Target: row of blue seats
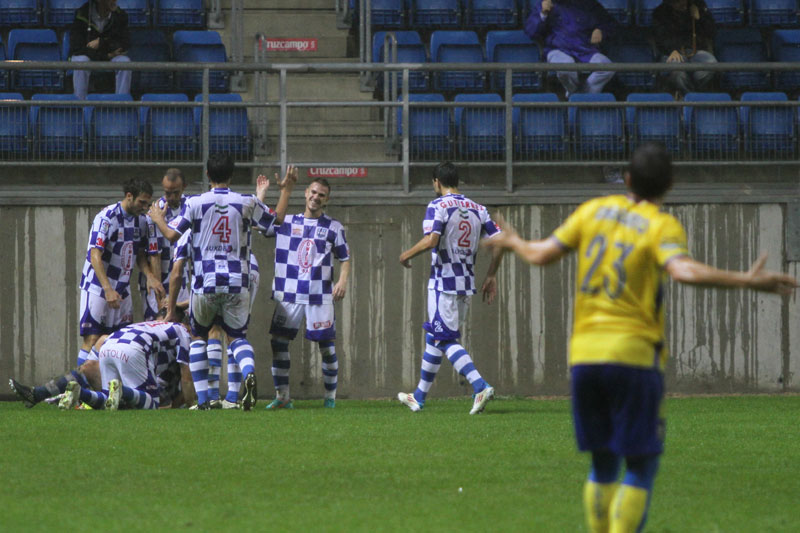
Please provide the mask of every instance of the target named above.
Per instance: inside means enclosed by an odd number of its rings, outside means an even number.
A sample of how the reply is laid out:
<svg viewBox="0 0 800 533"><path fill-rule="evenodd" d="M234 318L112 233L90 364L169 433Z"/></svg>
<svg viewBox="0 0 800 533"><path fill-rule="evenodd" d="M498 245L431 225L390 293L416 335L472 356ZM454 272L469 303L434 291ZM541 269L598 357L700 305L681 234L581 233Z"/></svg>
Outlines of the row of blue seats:
<svg viewBox="0 0 800 533"><path fill-rule="evenodd" d="M371 0L371 21L373 26L392 29L415 28L447 29L460 28L482 28L486 27L509 28L520 27L533 9L540 4L542 0ZM747 25L760 27L777 26L796 26L798 22L798 5L796 0L706 0L707 4L716 23L727 25ZM623 25L652 26L652 13L663 0L598 0L613 17ZM358 1L351 0L351 6L355 12Z"/></svg>
<svg viewBox="0 0 800 533"><path fill-rule="evenodd" d="M38 106L22 107L11 102L23 100L21 93L0 93L0 152L23 157L31 153L55 157L81 156L88 153L99 156L133 156L144 154L153 156L175 154L185 157L193 156L198 148L202 125L202 106L153 107L114 106L113 102L133 102L129 95L107 94L89 94L87 100L105 104L96 106L47 105L48 101L69 102L77 99L72 95L34 94L30 100L43 102ZM247 110L243 107L212 107L209 111L210 140L211 150L228 152L241 159L249 158L251 152L249 139ZM186 94L161 94L149 93L142 96L141 102L190 102ZM239 94L210 94L208 102L243 102ZM193 101L202 102L202 95L197 95Z"/></svg>
<svg viewBox="0 0 800 533"><path fill-rule="evenodd" d="M579 156L601 155L607 157L622 157L627 146L649 141L663 142L674 155L682 155L684 148L691 157L704 158L738 154L742 148L752 156L778 156L793 157L797 150L798 115L795 107L759 105L753 106L722 107L714 104L732 101L730 95L722 93L687 93L685 102L707 102L709 106L658 107L662 103L675 101L669 93L631 93L626 102L644 102L652 104L644 107L549 107L545 104L559 102L558 97L552 93L514 95L513 103L543 103L541 107L513 107L513 143L516 155L549 158L571 152ZM412 106L409 111L409 135L412 154L416 157L452 155L454 145L461 156L468 159L502 157L505 152L505 109L501 107L459 107L454 108ZM743 93L740 102L788 102L786 93ZM502 102L497 94L460 94L455 97L456 102L473 103ZM572 95L569 102L616 102L615 97L609 93ZM442 94L411 94L413 102L445 102ZM398 134L403 134L399 109L397 116Z"/></svg>
<svg viewBox="0 0 800 533"><path fill-rule="evenodd" d="M157 30L131 31L131 43L127 54L132 61L149 62L167 62L173 60L181 62L227 62L227 53L219 33L215 31L175 31L172 37L172 53L164 32ZM6 46L0 41L0 60L57 61L67 61L69 56L69 32L64 32L60 43L56 31L49 29L14 29L9 32ZM181 91L198 91L202 89L202 72L180 72L175 80L172 72L158 71L134 72L133 87L134 92L149 91L170 91L174 85ZM64 73L57 71L20 70L11 72L0 71L0 90L14 89L19 90L62 90L64 85ZM210 74L210 90L225 93L228 89L228 73L213 70Z"/></svg>
<svg viewBox="0 0 800 533"><path fill-rule="evenodd" d="M397 61L403 63L439 62L444 63L480 63L485 62L536 63L543 59L539 46L520 30L498 30L487 32L485 44L481 43L476 32L439 30L433 32L427 47L417 31L402 31L392 32L396 39ZM729 29L718 30L715 40L715 52L720 62L767 62L771 59L780 62L800 62L800 30L776 29L771 32L771 54L762 37L761 31L753 28ZM409 89L413 91L484 91L486 74L479 71L436 72L432 79L426 72L411 72L409 80ZM774 85L778 90L792 91L800 89L800 72L777 72L772 81L768 72L725 72L720 75L720 88L733 91L769 90ZM612 61L620 63L646 63L659 61L651 44L640 34L632 33L626 37L606 43L605 52ZM648 72L620 72L614 78L626 90L653 90L656 84L656 75ZM517 90L538 91L542 85L542 77L540 72L520 73L513 74L512 87ZM373 37L372 56L374 62L383 62L388 53L385 49L387 32L376 32ZM490 78L490 89L500 91L504 89L504 72L494 72Z"/></svg>
<svg viewBox="0 0 800 533"><path fill-rule="evenodd" d="M182 27L205 28L205 18L202 0L118 0L117 5L124 10L128 16L129 27L147 27L152 25L159 27ZM0 0L0 27L40 26L61 28L70 26L74 19L75 11L88 0Z"/></svg>

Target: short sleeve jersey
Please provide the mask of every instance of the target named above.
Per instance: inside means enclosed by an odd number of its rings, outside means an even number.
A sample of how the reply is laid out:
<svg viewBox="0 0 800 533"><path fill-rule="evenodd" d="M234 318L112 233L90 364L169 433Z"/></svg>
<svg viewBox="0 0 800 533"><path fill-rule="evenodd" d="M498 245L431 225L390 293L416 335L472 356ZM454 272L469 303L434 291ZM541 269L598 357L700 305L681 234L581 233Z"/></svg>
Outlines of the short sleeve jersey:
<svg viewBox="0 0 800 533"><path fill-rule="evenodd" d="M162 235L161 231L150 221L148 216L148 222L150 223L155 235L161 260L161 280L162 284L167 284L169 279L169 274L174 248L175 245ZM179 207L173 208L168 205L163 197L158 200L158 206L163 208L167 204L167 209L165 216L167 224L182 213L185 207L186 196L182 196ZM139 274L139 286L140 290L146 290L146 276L142 273Z"/></svg>
<svg viewBox="0 0 800 533"><path fill-rule="evenodd" d="M162 374L173 361L181 360L188 361L188 355L191 338L187 329L180 324L169 322L154 321L134 324L125 327L112 334L108 340L121 344L135 344L142 348L147 360L147 366L155 376Z"/></svg>
<svg viewBox="0 0 800 533"><path fill-rule="evenodd" d="M480 239L494 235L500 231L489 215L487 209L460 194L447 194L436 199L428 204L423 225L423 233L427 235L435 233L440 235L439 244L431 251L431 268L428 288L449 294L472 295L476 293L474 270L474 263Z"/></svg>
<svg viewBox="0 0 800 533"><path fill-rule="evenodd" d="M570 347L570 364L620 364L639 367L664 369L667 354L664 345L664 311L663 306L665 274L664 267L674 258L688 255L686 234L679 221L669 214L660 211L657 205L644 201L636 202L624 195L613 195L584 202L554 233L553 237L568 249L574 249L578 254L578 268L573 332Z"/></svg>
<svg viewBox="0 0 800 533"><path fill-rule="evenodd" d="M145 215L130 215L123 208L119 202L103 209L95 216L90 233L85 263L83 268L80 286L83 290L105 297L104 291L91 264L91 249L96 248L102 251L102 263L112 288L124 298L128 296L131 273L139 250L151 255L158 253L157 243L153 226Z"/></svg>
<svg viewBox="0 0 800 533"><path fill-rule="evenodd" d="M193 270L192 290L196 293L238 293L247 291L249 284L249 263L252 227L265 232L271 230L275 220L275 213L252 195L239 194L226 188L217 188L198 196L190 197L186 202L185 211L170 222L170 227L181 233L192 230L191 247Z"/></svg>
<svg viewBox="0 0 800 533"><path fill-rule="evenodd" d="M272 298L277 301L315 305L334 303L332 294L334 269L332 258L342 261L349 261L349 251L344 228L341 223L324 214L317 218L307 218L300 214L285 217L283 224L266 234L276 236L275 263Z"/></svg>

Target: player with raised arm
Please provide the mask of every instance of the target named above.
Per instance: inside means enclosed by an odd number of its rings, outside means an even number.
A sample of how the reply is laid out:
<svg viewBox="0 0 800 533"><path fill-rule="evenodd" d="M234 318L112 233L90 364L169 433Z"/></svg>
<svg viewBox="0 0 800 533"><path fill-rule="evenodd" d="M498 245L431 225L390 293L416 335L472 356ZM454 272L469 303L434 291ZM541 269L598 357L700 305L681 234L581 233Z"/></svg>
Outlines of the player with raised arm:
<svg viewBox="0 0 800 533"><path fill-rule="evenodd" d="M505 231L487 245L510 250L529 263L539 265L551 264L573 250L579 255L573 330L570 346L572 409L578 449L591 452L591 468L582 493L587 523L591 532L639 532L644 523L663 444L665 426L661 411L664 388L663 373L667 356L664 331L664 282L667 274L677 282L701 286L729 288L739 287L788 295L798 284L790 275L763 270L766 254L759 258L747 272L720 270L690 258L684 229L677 219L659 209L672 183L671 157L662 145L650 142L636 149L625 177L628 194L599 197L581 204L547 240L525 241L510 227L499 222ZM623 459L626 467L621 485L618 481Z"/></svg>
<svg viewBox="0 0 800 533"><path fill-rule="evenodd" d="M467 351L458 341L461 336L460 328L466 316L471 297L476 291L473 268L480 238L495 236L499 231L485 207L463 196L458 190L459 179L456 167L448 161L436 166L433 173L433 189L439 197L428 204L423 225L424 236L412 247L402 253L399 259L402 266L410 268L410 259L431 249L431 271L428 286L428 322L424 323L426 347L422 362L420 381L414 393L398 393L398 399L414 412L422 410L428 392L441 365L442 357L446 356L456 370L473 386L474 400L470 414L480 413L494 396L494 389L480 375ZM496 275L503 254L495 253L492 258L482 289L484 299L492 304L497 290Z"/></svg>

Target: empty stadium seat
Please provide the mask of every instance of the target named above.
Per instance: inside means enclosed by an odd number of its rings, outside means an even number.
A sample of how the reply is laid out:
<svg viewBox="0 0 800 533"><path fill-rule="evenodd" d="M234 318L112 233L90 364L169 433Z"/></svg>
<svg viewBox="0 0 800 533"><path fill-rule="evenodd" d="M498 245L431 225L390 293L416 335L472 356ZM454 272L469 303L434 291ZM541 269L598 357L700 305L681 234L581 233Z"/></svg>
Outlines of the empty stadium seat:
<svg viewBox="0 0 800 533"><path fill-rule="evenodd" d="M655 55L652 45L642 36L633 36L611 40L606 46L606 55L615 63L651 63L655 61ZM626 90L646 91L651 90L655 87L656 75L651 72L617 72L612 80Z"/></svg>
<svg viewBox="0 0 800 533"><path fill-rule="evenodd" d="M740 106L740 116L745 150L753 155L761 155L793 157L796 151L796 113L793 107L764 106ZM787 95L782 92L746 92L741 95L741 102L765 101L784 102L788 101Z"/></svg>
<svg viewBox="0 0 800 533"><path fill-rule="evenodd" d="M519 21L516 0L466 0L466 18L465 25L469 27L480 28L490 27L507 28L514 28L519 25Z"/></svg>
<svg viewBox="0 0 800 533"><path fill-rule="evenodd" d="M409 106L409 138L411 159L431 159L436 160L447 157L452 153L450 109L443 107L419 107ZM409 102L445 102L444 96L440 94L416 93L409 95ZM402 108L397 108L397 132L400 137L403 133L402 122Z"/></svg>
<svg viewBox="0 0 800 533"><path fill-rule="evenodd" d="M461 6L459 0L410 0L409 13L409 27L416 29L421 28L455 28L460 27L461 21Z"/></svg>
<svg viewBox="0 0 800 533"><path fill-rule="evenodd" d="M214 31L176 31L173 35L173 51L176 62L227 62L226 50L218 33ZM182 90L193 91L202 91L202 72L180 72L177 77L179 86ZM211 71L209 78L209 87L211 91L220 92L228 92L228 72L220 71Z"/></svg>
<svg viewBox="0 0 800 533"><path fill-rule="evenodd" d="M537 63L541 61L541 52L538 44L534 42L521 30L508 30L504 31L491 31L486 34L486 60L490 62L507 63ZM516 90L535 91L541 89L542 77L540 72L513 72L512 77L512 88ZM491 90L502 91L505 87L505 72L493 72L491 76Z"/></svg>
<svg viewBox="0 0 800 533"><path fill-rule="evenodd" d="M0 0L0 27L12 27L16 28L22 26L36 26L40 25L40 14L38 0Z"/></svg>
<svg viewBox="0 0 800 533"><path fill-rule="evenodd" d="M405 0L371 0L371 19L373 27L379 27L400 29L405 27L406 14L405 7Z"/></svg>
<svg viewBox="0 0 800 533"><path fill-rule="evenodd" d="M87 0L44 0L44 26L53 27L66 27L71 25L74 20L76 10L84 4Z"/></svg>
<svg viewBox="0 0 800 533"><path fill-rule="evenodd" d="M715 23L719 25L742 25L744 22L744 5L743 0L707 0L706 4L710 12Z"/></svg>
<svg viewBox="0 0 800 533"><path fill-rule="evenodd" d="M224 152L229 153L237 159L242 160L250 158L250 146L249 142L247 109L243 107L209 107L209 146L211 152ZM209 94L209 103L228 102L242 102L242 97L238 94ZM202 107L195 107L193 112L196 136L201 139L203 111ZM195 95L195 102L203 102L203 95Z"/></svg>
<svg viewBox="0 0 800 533"><path fill-rule="evenodd" d="M0 155L5 159L13 159L22 157L26 155L28 151L28 134L29 128L28 113L28 108L19 106L12 106L6 102L15 100L22 101L24 97L19 93L0 93Z"/></svg>
<svg viewBox="0 0 800 533"><path fill-rule="evenodd" d="M678 107L659 107L657 103L674 102L674 98L668 93L630 93L625 101L632 102L653 102L653 107L626 107L626 119L631 151L643 143L653 141L663 143L672 154L680 154L681 144L680 112Z"/></svg>
<svg viewBox="0 0 800 533"><path fill-rule="evenodd" d="M150 25L150 8L148 0L118 0L117 2L119 7L125 11L128 17L128 25L133 28L140 27L146 27Z"/></svg>
<svg viewBox="0 0 800 533"><path fill-rule="evenodd" d="M193 156L195 151L194 124L192 107L141 107L139 121L142 129L145 153L149 156L164 156L174 159L185 159ZM141 96L141 102L189 102L188 97L184 94L167 94L147 93Z"/></svg>
<svg viewBox="0 0 800 533"><path fill-rule="evenodd" d="M476 33L472 31L434 31L431 37L430 52L432 62L449 63L479 63L484 61L482 48ZM437 90L444 91L478 91L483 90L485 81L485 73L478 71L449 71L434 73L434 85Z"/></svg>
<svg viewBox="0 0 800 533"><path fill-rule="evenodd" d="M117 156L126 156L130 157L139 153L139 113L136 107L88 106L84 108L84 122L86 127L89 153L94 157ZM88 94L87 101L108 102L132 101L132 96L125 94Z"/></svg>
<svg viewBox="0 0 800 533"><path fill-rule="evenodd" d="M425 48L417 31L398 31L394 33L397 44L397 59L399 63L424 63L428 61ZM409 88L413 91L426 91L429 87L429 72L413 71L409 73ZM384 50L386 31L378 31L373 36L373 62L384 62L385 55ZM378 88L381 89L384 77L382 73L377 73ZM402 87L402 76L398 72L398 87Z"/></svg>
<svg viewBox="0 0 800 533"><path fill-rule="evenodd" d="M760 27L797 25L798 21L798 7L797 0L748 0L749 25Z"/></svg>
<svg viewBox="0 0 800 533"><path fill-rule="evenodd" d="M130 32L130 46L127 54L132 62L170 62L170 49L165 34L159 30L138 30ZM173 85L172 72L160 70L158 71L134 71L132 77L132 89L136 94L145 91L170 91Z"/></svg>
<svg viewBox="0 0 800 533"><path fill-rule="evenodd" d="M575 107L569 109L568 115L575 146L575 153L584 156L621 156L625 149L623 117L621 108L599 107ZM612 93L581 93L570 95L569 102L612 102L617 101Z"/></svg>
<svg viewBox="0 0 800 533"><path fill-rule="evenodd" d="M731 96L726 93L686 93L684 102L707 102L711 104L707 107L685 106L683 114L689 152L696 157L717 159L735 153L738 149L738 116L735 107L726 107L714 106L713 103L724 102L731 102Z"/></svg>
<svg viewBox="0 0 800 533"><path fill-rule="evenodd" d="M777 29L772 32L771 48L774 61L781 62L800 62L800 30L795 30ZM776 88L783 91L797 91L800 87L800 72L794 71L774 72L775 84Z"/></svg>
<svg viewBox="0 0 800 533"><path fill-rule="evenodd" d="M0 70L0 90L7 90L9 86L8 79L9 81L8 71L4 70ZM6 59L5 46L0 36L0 61L5 61Z"/></svg>
<svg viewBox="0 0 800 533"><path fill-rule="evenodd" d="M654 9L660 5L662 0L635 0L636 25L640 27L652 26L652 16Z"/></svg>
<svg viewBox="0 0 800 533"><path fill-rule="evenodd" d="M40 61L61 61L61 53L55 31L47 29L14 29L9 32L8 37L7 58L15 60ZM64 74L60 71L52 70L21 70L15 72L14 85L18 90L39 90L43 89L62 90Z"/></svg>
<svg viewBox="0 0 800 533"><path fill-rule="evenodd" d="M159 27L181 27L204 28L205 24L203 6L203 0L154 0L154 24Z"/></svg>
<svg viewBox="0 0 800 533"><path fill-rule="evenodd" d="M532 159L551 159L562 156L566 152L567 144L566 108L552 108L514 107L513 114L514 149L518 158L525 160ZM559 102L558 97L553 93L542 93L540 94L514 94L512 102Z"/></svg>
<svg viewBox="0 0 800 533"><path fill-rule="evenodd" d="M632 12L630 0L600 0L599 2L613 18L623 25L629 25L632 20Z"/></svg>
<svg viewBox="0 0 800 533"><path fill-rule="evenodd" d="M470 160L495 159L505 155L505 109L498 107L455 107L455 127L458 139L459 150L461 157ZM499 95L493 93L489 94L460 94L455 97L454 102L503 102Z"/></svg>
<svg viewBox="0 0 800 533"><path fill-rule="evenodd" d="M718 31L715 40L715 50L717 59L721 62L763 62L767 61L766 47L762 41L760 30L749 28L742 29L722 29ZM769 88L768 72L759 71L757 72L723 72L720 78L720 89L733 91L742 90L761 90Z"/></svg>
<svg viewBox="0 0 800 533"><path fill-rule="evenodd" d="M68 159L84 153L84 133L83 109L78 106L50 105L44 104L30 107L30 124L34 143L34 150L42 157L55 157L61 159ZM37 101L78 101L73 94L34 94L30 100Z"/></svg>

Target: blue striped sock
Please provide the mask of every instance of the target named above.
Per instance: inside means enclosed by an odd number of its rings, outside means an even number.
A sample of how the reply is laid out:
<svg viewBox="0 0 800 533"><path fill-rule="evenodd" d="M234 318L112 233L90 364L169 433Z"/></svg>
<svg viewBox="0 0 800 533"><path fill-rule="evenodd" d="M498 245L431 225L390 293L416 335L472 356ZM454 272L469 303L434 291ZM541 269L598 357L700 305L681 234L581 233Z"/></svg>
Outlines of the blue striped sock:
<svg viewBox="0 0 800 533"><path fill-rule="evenodd" d="M285 399L289 399L289 381L290 361L289 344L288 340L274 337L270 340L273 354L272 368L273 382L279 397Z"/></svg>
<svg viewBox="0 0 800 533"><path fill-rule="evenodd" d="M227 384L228 382L226 397L225 399L229 402L234 403L238 401L239 393L243 377L240 369L236 362L230 347L227 348Z"/></svg>
<svg viewBox="0 0 800 533"><path fill-rule="evenodd" d="M83 388L91 388L83 374L75 369L64 375L54 378L42 386L37 386L33 388L34 399L38 402L50 397L55 396L64 392L69 381L75 381Z"/></svg>
<svg viewBox="0 0 800 533"><path fill-rule="evenodd" d="M93 409L104 409L105 404L107 397L101 392L96 392L82 386L79 395L79 400L88 405Z"/></svg>
<svg viewBox="0 0 800 533"><path fill-rule="evenodd" d="M157 409L159 405L159 401L157 397L153 397L147 392L124 386L122 386L121 395L122 400L130 407L137 409Z"/></svg>
<svg viewBox="0 0 800 533"><path fill-rule="evenodd" d="M206 350L207 354L209 367L208 382L208 400L220 400L219 385L222 362L222 345L220 340L216 339L209 339Z"/></svg>
<svg viewBox="0 0 800 533"><path fill-rule="evenodd" d="M246 338L240 338L233 341L230 346L237 364L239 365L242 375L246 377L247 376L255 371L254 364L254 356L252 347Z"/></svg>
<svg viewBox="0 0 800 533"><path fill-rule="evenodd" d="M440 347L445 351L448 359L459 373L466 378L473 388L473 392L476 394L480 392L488 386L475 367L471 358L463 346L456 342L451 342Z"/></svg>
<svg viewBox="0 0 800 533"><path fill-rule="evenodd" d="M77 358L77 366L80 367L87 359L89 354L89 350L80 349Z"/></svg>
<svg viewBox="0 0 800 533"><path fill-rule="evenodd" d="M426 347L422 362L420 380L414 393L414 397L420 405L424 404L427 395L439 370L442 361L443 351L437 346L432 334L427 333L425 338L426 342Z"/></svg>
<svg viewBox="0 0 800 533"><path fill-rule="evenodd" d="M335 351L334 341L320 341L318 344L320 349L322 362L322 371L324 382L326 399L335 399L338 380L338 360Z"/></svg>
<svg viewBox="0 0 800 533"><path fill-rule="evenodd" d="M207 392L208 386L208 361L206 351L206 342L201 340L191 341L189 354L190 358L189 367L197 396L198 405L202 405L208 401L208 396Z"/></svg>

